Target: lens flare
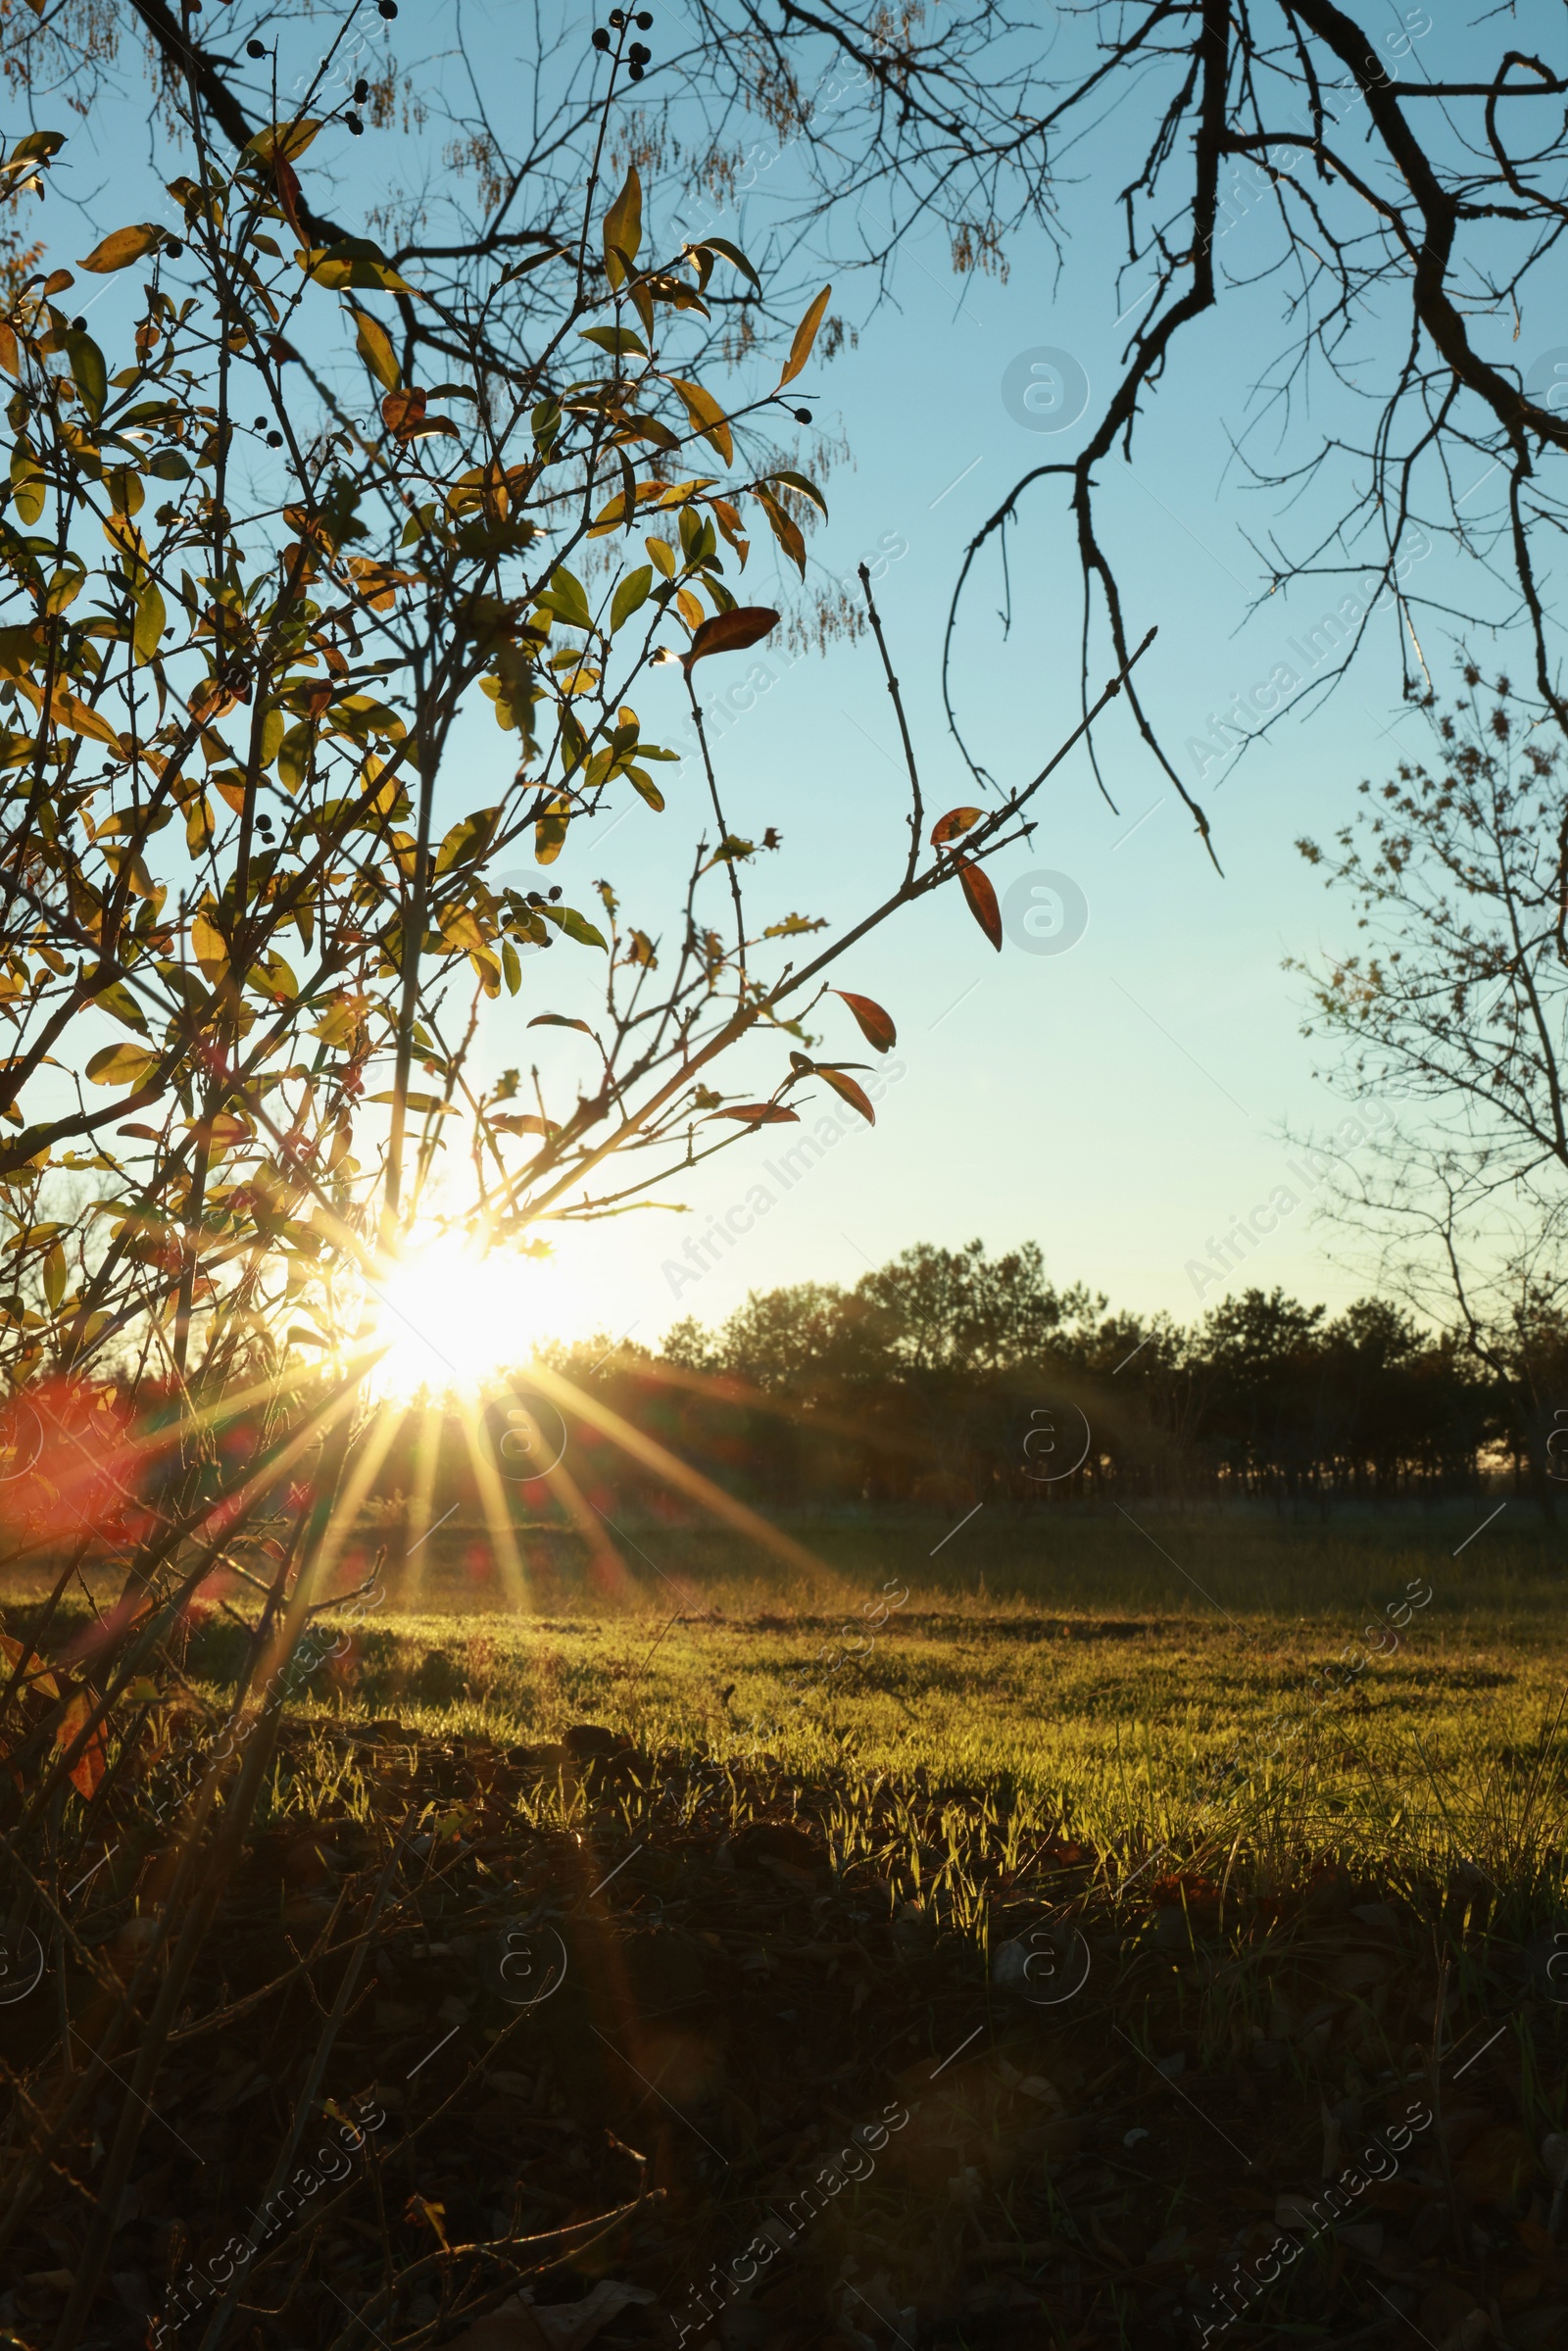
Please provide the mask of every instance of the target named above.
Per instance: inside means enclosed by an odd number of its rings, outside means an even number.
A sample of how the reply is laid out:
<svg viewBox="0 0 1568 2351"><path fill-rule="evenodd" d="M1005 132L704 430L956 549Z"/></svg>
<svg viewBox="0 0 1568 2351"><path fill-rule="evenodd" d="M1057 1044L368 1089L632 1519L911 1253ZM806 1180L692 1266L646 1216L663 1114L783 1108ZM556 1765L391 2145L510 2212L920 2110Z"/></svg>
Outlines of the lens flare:
<svg viewBox="0 0 1568 2351"><path fill-rule="evenodd" d="M454 1235L412 1249L371 1286L373 1347L383 1349L370 1374L371 1392L381 1399L407 1400L417 1396L474 1397L497 1385L505 1373L525 1364L532 1355L536 1328L538 1265L523 1256L499 1250L483 1257Z"/></svg>

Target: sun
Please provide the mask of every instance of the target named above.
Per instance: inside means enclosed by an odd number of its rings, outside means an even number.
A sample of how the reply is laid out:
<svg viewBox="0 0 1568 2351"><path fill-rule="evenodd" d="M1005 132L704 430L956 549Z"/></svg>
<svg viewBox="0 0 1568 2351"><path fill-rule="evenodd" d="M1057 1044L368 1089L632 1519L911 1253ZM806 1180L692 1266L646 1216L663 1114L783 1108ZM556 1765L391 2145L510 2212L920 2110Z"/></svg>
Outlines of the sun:
<svg viewBox="0 0 1568 2351"><path fill-rule="evenodd" d="M369 1285L373 1334L370 1344L380 1351L369 1376L370 1391L380 1398L406 1400L417 1395L474 1396L499 1383L499 1375L529 1360L537 1331L539 1268L530 1258L501 1250L483 1256L456 1236L446 1236L412 1249Z"/></svg>

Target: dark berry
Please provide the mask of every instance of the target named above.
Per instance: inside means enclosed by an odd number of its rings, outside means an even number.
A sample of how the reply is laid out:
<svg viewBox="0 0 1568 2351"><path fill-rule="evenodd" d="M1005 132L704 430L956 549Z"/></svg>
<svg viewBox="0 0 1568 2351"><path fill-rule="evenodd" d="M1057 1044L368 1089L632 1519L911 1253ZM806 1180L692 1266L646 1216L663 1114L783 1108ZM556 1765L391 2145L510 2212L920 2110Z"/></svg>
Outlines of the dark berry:
<svg viewBox="0 0 1568 2351"><path fill-rule="evenodd" d="M363 121L356 115L352 113L347 113L344 119L351 134L356 136L363 135L365 127Z"/></svg>
<svg viewBox="0 0 1568 2351"><path fill-rule="evenodd" d="M638 13L635 19L635 23L639 29L646 30L651 28L654 20L651 11L643 10Z"/></svg>
<svg viewBox="0 0 1568 2351"><path fill-rule="evenodd" d="M367 79L360 78L355 85L353 94L356 104L364 104L369 97L369 85Z"/></svg>
<svg viewBox="0 0 1568 2351"><path fill-rule="evenodd" d="M273 430L267 435L268 446L274 449L282 447L284 437L280 432Z"/></svg>
<svg viewBox="0 0 1568 2351"><path fill-rule="evenodd" d="M803 424L808 425L812 421L811 413L808 410L800 409L794 412L795 420Z"/></svg>
<svg viewBox="0 0 1568 2351"><path fill-rule="evenodd" d="M628 56L632 62L641 65L645 65L651 60L651 52L645 43L634 43L629 47Z"/></svg>
<svg viewBox="0 0 1568 2351"><path fill-rule="evenodd" d="M264 416L258 416L254 421L253 429L264 432L267 428L267 418Z"/></svg>
<svg viewBox="0 0 1568 2351"><path fill-rule="evenodd" d="M548 896L551 902L556 902L560 900L563 894L562 886L556 885L549 890Z"/></svg>
<svg viewBox="0 0 1568 2351"><path fill-rule="evenodd" d="M603 28L596 28L592 36L592 45L601 52L608 51L611 46L610 34Z"/></svg>
<svg viewBox="0 0 1568 2351"><path fill-rule="evenodd" d="M632 62L627 67L628 78L634 81L639 81L644 75L644 68L640 63Z"/></svg>
<svg viewBox="0 0 1568 2351"><path fill-rule="evenodd" d="M71 331L77 333L86 332L87 322L84 316L79 316L71 320Z"/></svg>
<svg viewBox="0 0 1568 2351"><path fill-rule="evenodd" d="M260 40L253 38L247 42L246 49L247 55L254 60L263 58L267 53L265 45Z"/></svg>
<svg viewBox="0 0 1568 2351"><path fill-rule="evenodd" d="M616 9L611 12L609 22L612 27L619 29L625 25L626 18L623 11Z"/></svg>
<svg viewBox="0 0 1568 2351"><path fill-rule="evenodd" d="M164 251L166 258L176 260L182 256L184 248L179 240L172 238L165 243Z"/></svg>
<svg viewBox="0 0 1568 2351"><path fill-rule="evenodd" d="M397 0L378 0L378 12L383 19L389 21L396 18L398 14Z"/></svg>

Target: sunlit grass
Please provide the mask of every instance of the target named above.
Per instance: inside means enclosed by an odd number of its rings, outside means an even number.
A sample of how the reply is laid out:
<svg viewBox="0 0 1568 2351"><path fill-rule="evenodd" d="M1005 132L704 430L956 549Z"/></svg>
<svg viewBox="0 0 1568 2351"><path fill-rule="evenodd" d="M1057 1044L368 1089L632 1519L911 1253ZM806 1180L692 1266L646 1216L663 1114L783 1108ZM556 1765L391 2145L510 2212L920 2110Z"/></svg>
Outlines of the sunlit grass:
<svg viewBox="0 0 1568 2351"><path fill-rule="evenodd" d="M1444 1522L1322 1530L1246 1520L1145 1518L1137 1529L1087 1520L993 1531L983 1556L933 1557L929 1527L811 1529L823 1565L794 1574L745 1560L733 1541L642 1527L622 1577L609 1584L564 1553L532 1579L549 1607L431 1607L431 1584L461 1592L461 1576L425 1570L424 1606L383 1608L340 1667L317 1672L300 1703L323 1729L395 1720L412 1742L465 1738L502 1751L555 1740L573 1722L607 1723L648 1754L847 1790L891 1780L920 1796L986 1792L1024 1827L1080 1837L1118 1871L1158 1847L1220 1868L1237 1839L1250 1876L1284 1876L1317 1853L1407 1877L1464 1860L1517 1883L1539 1873L1568 1841L1559 1708L1568 1661L1552 1547L1526 1531L1451 1559L1475 1512ZM1391 1655L1371 1658L1341 1693L1314 1705L1312 1682L1360 1638L1369 1612L1419 1574L1433 1591ZM185 1664L197 1687L219 1699L240 1629L216 1617L194 1630ZM526 1802L546 1815L562 1794L550 1774ZM1303 1726L1282 1753L1270 1722L1282 1714ZM1161 1553L1200 1578L1205 1599ZM327 1775L363 1767L322 1757Z"/></svg>

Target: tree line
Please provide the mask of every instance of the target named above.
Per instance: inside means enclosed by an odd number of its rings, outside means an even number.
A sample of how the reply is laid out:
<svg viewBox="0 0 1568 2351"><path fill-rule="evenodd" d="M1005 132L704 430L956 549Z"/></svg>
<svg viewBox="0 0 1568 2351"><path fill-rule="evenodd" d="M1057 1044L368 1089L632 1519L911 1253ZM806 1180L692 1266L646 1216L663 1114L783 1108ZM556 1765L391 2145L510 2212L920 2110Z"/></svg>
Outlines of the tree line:
<svg viewBox="0 0 1568 2351"><path fill-rule="evenodd" d="M1395 1300L1367 1296L1338 1313L1254 1286L1231 1295L1190 1323L1121 1311L1081 1284L1057 1287L1034 1242L993 1255L977 1240L957 1249L918 1244L848 1287L807 1281L754 1294L716 1330L688 1317L668 1331L659 1353L626 1347L593 1371L601 1343L562 1353L558 1369L721 1482L766 1507L863 1502L943 1506L980 1498L1043 1504L1126 1493L1196 1498L1378 1499L1461 1494L1502 1476L1551 1507L1554 1411L1568 1403L1568 1328L1547 1310L1488 1337L1501 1373L1457 1334L1424 1327ZM587 1429L574 1458L610 1459Z"/></svg>

